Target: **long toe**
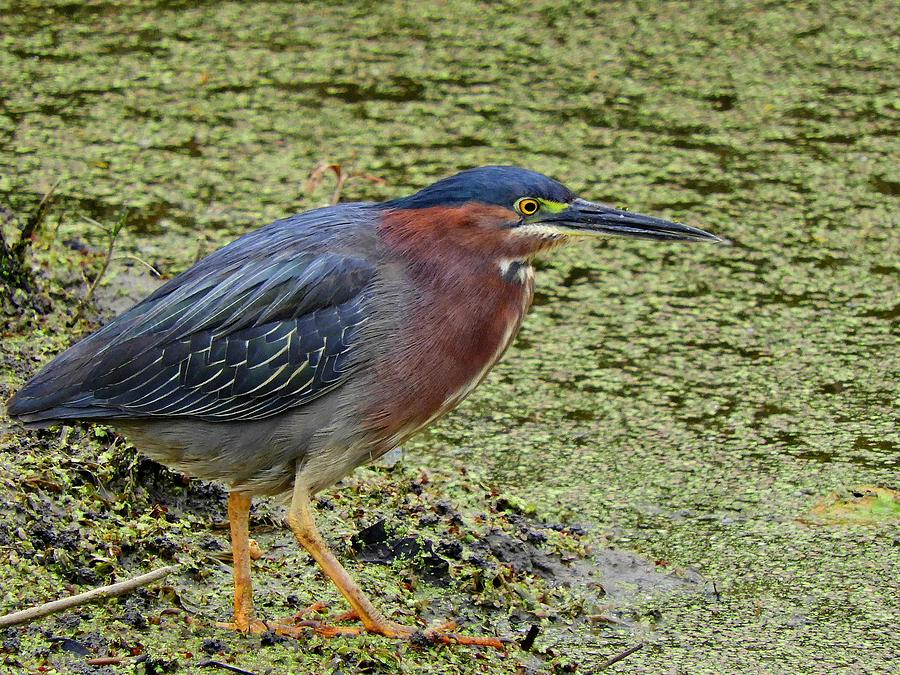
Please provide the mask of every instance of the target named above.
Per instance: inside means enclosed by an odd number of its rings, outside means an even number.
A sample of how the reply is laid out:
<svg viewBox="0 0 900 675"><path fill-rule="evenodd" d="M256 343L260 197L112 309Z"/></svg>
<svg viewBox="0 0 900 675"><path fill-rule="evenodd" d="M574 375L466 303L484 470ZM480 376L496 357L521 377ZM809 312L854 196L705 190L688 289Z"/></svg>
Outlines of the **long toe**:
<svg viewBox="0 0 900 675"><path fill-rule="evenodd" d="M432 643L469 645L490 647L505 651L507 647L512 641L507 638L502 638L487 636L471 636L437 629L435 630L428 630L423 633L424 637Z"/></svg>
<svg viewBox="0 0 900 675"><path fill-rule="evenodd" d="M267 623L258 619L253 619L248 622L218 622L215 624L217 627L242 633L246 633L256 635L263 634L282 627L279 623Z"/></svg>
<svg viewBox="0 0 900 675"><path fill-rule="evenodd" d="M328 607L327 603L321 602L315 602L309 606L299 610L293 615L284 619L275 622L283 626L298 625L307 625L311 623L317 623L313 616L324 612Z"/></svg>
<svg viewBox="0 0 900 675"><path fill-rule="evenodd" d="M333 637L345 635L360 635L366 633L381 635L385 637L399 639L409 639L418 631L414 628L386 621L367 627L363 625L345 626L313 620L299 620L288 626L279 626L276 632L283 635L298 637L306 631L311 630L317 634L326 637ZM333 620L351 620L355 618L352 614L346 613L351 616L342 615Z"/></svg>
<svg viewBox="0 0 900 675"><path fill-rule="evenodd" d="M435 644L484 646L506 651L510 640L504 638L471 636L453 632L457 625L452 623L436 628L423 630L389 621L385 621L372 625L341 626L315 621L300 621L291 626L280 626L275 630L279 634L298 637L306 631L311 630L317 634L326 637L349 636L371 633L394 639L404 639L423 646Z"/></svg>

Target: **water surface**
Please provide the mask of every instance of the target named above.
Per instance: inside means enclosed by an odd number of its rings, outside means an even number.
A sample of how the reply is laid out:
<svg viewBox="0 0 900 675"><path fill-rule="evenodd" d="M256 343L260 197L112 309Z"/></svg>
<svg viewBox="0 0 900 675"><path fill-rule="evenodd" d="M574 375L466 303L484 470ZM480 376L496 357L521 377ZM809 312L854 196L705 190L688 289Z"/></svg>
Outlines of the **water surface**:
<svg viewBox="0 0 900 675"><path fill-rule="evenodd" d="M661 596L638 604L630 631L582 623L557 638L585 669L641 636L648 644L619 667L638 672L887 672L895 643L900 590L896 518L865 525L822 524L805 518L817 502L867 486L898 487L898 190L897 9L890 3L597 3L480 4L457 2L339 4L21 3L0 17L0 198L24 211L57 179L64 213L60 231L103 246L98 233L77 222L79 213L107 222L127 205L133 221L121 247L173 273L247 229L327 200L327 189L304 194L305 175L318 160L338 161L383 178L385 183L349 182L344 199L380 199L402 195L460 168L487 163L517 163L555 176L586 197L698 225L733 240L731 248L612 240L574 246L539 262L537 303L508 357L460 410L410 445L404 461L440 468L449 461L471 463L488 483L509 491L547 517L583 524L596 546L621 548L702 575L707 592Z"/></svg>

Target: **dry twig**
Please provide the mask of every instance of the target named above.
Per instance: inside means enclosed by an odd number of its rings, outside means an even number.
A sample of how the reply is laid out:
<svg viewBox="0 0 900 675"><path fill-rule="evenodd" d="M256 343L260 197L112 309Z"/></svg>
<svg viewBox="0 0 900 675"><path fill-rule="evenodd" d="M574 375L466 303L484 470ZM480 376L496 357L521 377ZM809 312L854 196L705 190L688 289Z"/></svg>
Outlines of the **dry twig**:
<svg viewBox="0 0 900 675"><path fill-rule="evenodd" d="M352 180L361 179L381 185L387 183L383 178L360 171L349 169L344 169L341 164L320 161L311 170L304 187L304 191L309 193L315 190L323 181L326 174L331 171L335 176L337 182L330 201L331 205L338 204L344 185Z"/></svg>
<svg viewBox="0 0 900 675"><path fill-rule="evenodd" d="M32 237L41 224L53 202L53 197L55 192L61 181L57 180L49 189L40 202L36 210L30 216L21 230L19 239L13 248L13 253L20 258L24 255L25 249L30 243Z"/></svg>
<svg viewBox="0 0 900 675"><path fill-rule="evenodd" d="M124 657L116 657L108 656L106 657L99 657L87 659L86 662L89 665L96 666L117 665L121 665L128 660Z"/></svg>
<svg viewBox="0 0 900 675"><path fill-rule="evenodd" d="M222 662L211 660L205 660L198 663L198 667L215 667L243 675L256 675L250 671Z"/></svg>
<svg viewBox="0 0 900 675"><path fill-rule="evenodd" d="M127 211L123 211L118 220L112 227L108 229L96 220L83 216L84 220L101 228L107 230L108 238L107 252L100 270L91 283L84 297L78 305L73 316L68 323L69 327L73 326L78 321L84 308L91 300L97 286L107 270L111 261L115 243L119 234L124 228L127 221Z"/></svg>
<svg viewBox="0 0 900 675"><path fill-rule="evenodd" d="M33 621L37 619L97 600L126 594L160 579L177 570L179 566L167 566L128 580L93 589L87 592L49 602L38 606L8 614L0 617L0 629Z"/></svg>
<svg viewBox="0 0 900 675"><path fill-rule="evenodd" d="M643 648L644 644L645 643L641 642L633 646L610 658L601 665L600 669L603 670L619 662L627 657Z"/></svg>

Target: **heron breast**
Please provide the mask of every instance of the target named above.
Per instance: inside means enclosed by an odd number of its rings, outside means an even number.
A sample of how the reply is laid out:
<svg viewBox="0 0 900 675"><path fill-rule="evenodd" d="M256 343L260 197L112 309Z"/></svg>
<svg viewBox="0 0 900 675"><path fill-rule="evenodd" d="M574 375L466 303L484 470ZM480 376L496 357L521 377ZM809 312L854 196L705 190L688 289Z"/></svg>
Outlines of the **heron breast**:
<svg viewBox="0 0 900 675"><path fill-rule="evenodd" d="M402 320L404 327L389 357L380 359L376 369L379 391L365 417L383 431L385 451L401 443L419 429L452 410L476 388L514 340L531 300L533 288L530 278L512 283L499 275L495 272L453 292L439 291L425 293Z"/></svg>

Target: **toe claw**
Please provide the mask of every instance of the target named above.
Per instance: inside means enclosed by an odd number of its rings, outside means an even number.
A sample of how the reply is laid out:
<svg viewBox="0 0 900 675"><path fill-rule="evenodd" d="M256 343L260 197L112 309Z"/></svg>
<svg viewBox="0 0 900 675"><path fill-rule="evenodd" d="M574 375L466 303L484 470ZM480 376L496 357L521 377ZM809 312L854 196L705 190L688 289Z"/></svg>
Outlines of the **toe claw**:
<svg viewBox="0 0 900 675"><path fill-rule="evenodd" d="M346 621L350 621L359 620L359 616L357 612L351 609L331 619L331 621L337 623Z"/></svg>

